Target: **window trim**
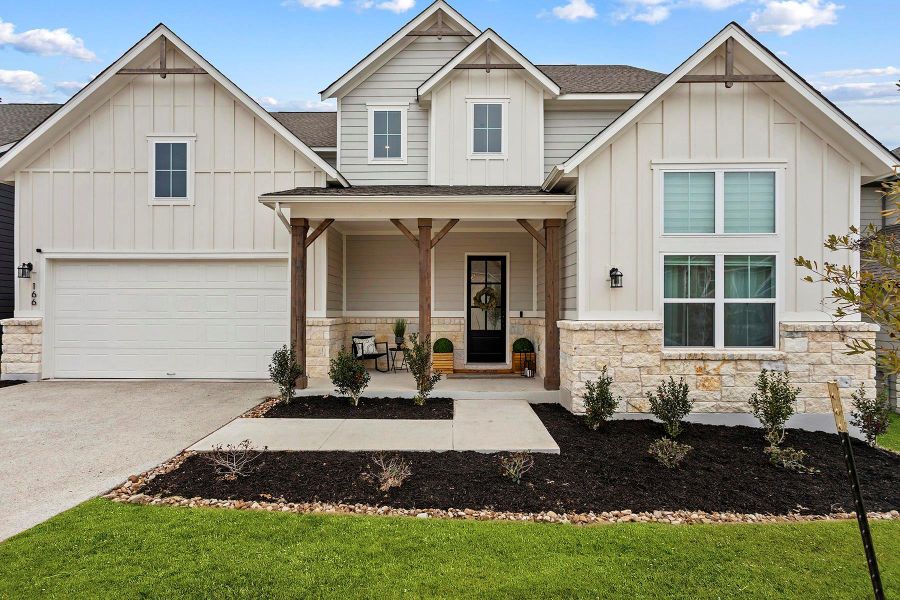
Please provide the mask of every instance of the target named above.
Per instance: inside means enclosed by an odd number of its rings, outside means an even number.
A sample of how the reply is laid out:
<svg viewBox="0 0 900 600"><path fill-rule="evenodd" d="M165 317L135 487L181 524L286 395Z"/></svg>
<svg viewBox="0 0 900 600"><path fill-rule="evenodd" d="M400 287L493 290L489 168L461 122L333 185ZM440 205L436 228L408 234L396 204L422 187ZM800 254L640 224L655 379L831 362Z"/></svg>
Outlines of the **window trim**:
<svg viewBox="0 0 900 600"><path fill-rule="evenodd" d="M367 110L367 128L366 133L367 137L368 159L368 164L374 164L378 165L385 164L408 164L408 115L409 103L387 102L383 103L377 102L369 102L366 104ZM399 111L401 124L401 156L398 158L376 158L374 155L374 113L377 111Z"/></svg>
<svg viewBox="0 0 900 600"><path fill-rule="evenodd" d="M698 249L684 251L670 250L659 253L659 295L661 319L664 323L664 304L714 303L714 346L666 346L664 334L662 350L689 351L724 350L729 351L770 351L779 349L779 326L782 314L782 304L784 297L784 269L782 253L773 251L707 251ZM772 256L775 260L775 298L725 298L724 260L726 256ZM696 299L690 298L665 298L665 257L670 256L714 256L715 298ZM728 346L724 344L725 332L724 315L726 303L751 304L774 304L773 346Z"/></svg>
<svg viewBox="0 0 900 600"><path fill-rule="evenodd" d="M481 160L508 159L508 119L510 98L504 97L466 97L467 109L466 133L467 139L467 159L472 160ZM475 153L474 148L474 108L476 104L497 104L501 106L501 152L485 152Z"/></svg>
<svg viewBox="0 0 900 600"><path fill-rule="evenodd" d="M195 154L194 149L196 141L196 134L152 134L147 136L148 146L148 183L149 205L154 206L192 206L194 202L194 175L195 169L194 158ZM186 197L182 198L164 197L157 197L155 186L156 182L155 147L157 143L186 143Z"/></svg>

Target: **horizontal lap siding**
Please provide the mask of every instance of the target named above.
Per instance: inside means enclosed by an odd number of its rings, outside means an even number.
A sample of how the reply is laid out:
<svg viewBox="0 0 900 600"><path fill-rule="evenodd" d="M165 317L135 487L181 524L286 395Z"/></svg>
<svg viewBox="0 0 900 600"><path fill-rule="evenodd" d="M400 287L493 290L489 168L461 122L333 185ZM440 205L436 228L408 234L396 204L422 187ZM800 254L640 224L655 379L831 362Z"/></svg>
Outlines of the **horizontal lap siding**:
<svg viewBox="0 0 900 600"><path fill-rule="evenodd" d="M351 183L357 185L402 184L428 184L428 113L416 104L418 87L461 50L465 47L467 38L452 36L439 40L433 37L417 38L340 100L340 171ZM407 165L368 165L368 146L369 140L367 102L395 102L408 104Z"/></svg>
<svg viewBox="0 0 900 600"><path fill-rule="evenodd" d="M883 228L884 220L881 213L884 202L880 187L863 187L861 193L861 228L864 229L870 224L879 229Z"/></svg>
<svg viewBox="0 0 900 600"><path fill-rule="evenodd" d="M622 113L618 111L599 111L589 110L567 111L554 111L544 112L544 175L548 174L552 167L563 163L578 150L602 131Z"/></svg>
<svg viewBox="0 0 900 600"><path fill-rule="evenodd" d="M567 214L567 219L561 232L560 239L560 287L560 296L561 318L565 318L565 312L573 312L577 310L577 221L576 212L573 208ZM538 244L537 251L536 276L536 310L544 311L545 307L545 269L544 265L545 257L544 249Z"/></svg>
<svg viewBox="0 0 900 600"><path fill-rule="evenodd" d="M328 311L343 311L343 253L344 235L332 227L326 231L327 253L327 299L326 306Z"/></svg>

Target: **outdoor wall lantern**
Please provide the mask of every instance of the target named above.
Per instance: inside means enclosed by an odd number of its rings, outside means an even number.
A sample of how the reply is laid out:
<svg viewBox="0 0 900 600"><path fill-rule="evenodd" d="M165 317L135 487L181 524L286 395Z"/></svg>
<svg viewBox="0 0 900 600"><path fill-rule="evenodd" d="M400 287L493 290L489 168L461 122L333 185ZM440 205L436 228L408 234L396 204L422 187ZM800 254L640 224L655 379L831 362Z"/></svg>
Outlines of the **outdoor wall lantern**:
<svg viewBox="0 0 900 600"><path fill-rule="evenodd" d="M31 273L33 270L33 266L30 262L28 263L24 263L17 268L18 274L18 278L31 278Z"/></svg>
<svg viewBox="0 0 900 600"><path fill-rule="evenodd" d="M610 288L623 288L623 273L616 267L612 267L609 272L610 280Z"/></svg>

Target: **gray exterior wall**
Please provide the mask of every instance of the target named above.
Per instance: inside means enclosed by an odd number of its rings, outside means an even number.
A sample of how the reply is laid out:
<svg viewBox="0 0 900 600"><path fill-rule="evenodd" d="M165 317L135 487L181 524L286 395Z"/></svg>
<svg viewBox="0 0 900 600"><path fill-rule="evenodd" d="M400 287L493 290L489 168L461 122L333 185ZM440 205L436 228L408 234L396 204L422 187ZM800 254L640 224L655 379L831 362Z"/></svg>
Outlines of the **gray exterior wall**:
<svg viewBox="0 0 900 600"><path fill-rule="evenodd" d="M343 311L343 250L344 238L343 234L332 227L327 230L327 282L326 311Z"/></svg>
<svg viewBox="0 0 900 600"><path fill-rule="evenodd" d="M584 145L609 125L622 112L616 111L575 110L570 111L554 110L544 110L544 176L548 174L552 167L565 161Z"/></svg>
<svg viewBox="0 0 900 600"><path fill-rule="evenodd" d="M346 240L346 312L367 311L418 311L418 260L416 247L405 237L398 235L347 235Z"/></svg>
<svg viewBox="0 0 900 600"><path fill-rule="evenodd" d="M12 318L14 311L14 281L16 277L14 259L14 187L6 184L0 184L0 318Z"/></svg>
<svg viewBox="0 0 900 600"><path fill-rule="evenodd" d="M469 37L450 36L439 40L433 37L417 38L340 100L340 171L353 185L404 184L428 184L428 137L429 125L428 112L420 109L416 103L417 88L468 44ZM407 165L368 165L368 121L367 102L408 102Z"/></svg>
<svg viewBox="0 0 900 600"><path fill-rule="evenodd" d="M870 224L879 229L884 226L884 219L881 214L883 208L884 200L880 186L866 186L861 189L861 229L865 229Z"/></svg>
<svg viewBox="0 0 900 600"><path fill-rule="evenodd" d="M577 225L576 212L574 208L567 213L567 218L560 237L560 296L561 318L565 318L565 312L574 313L577 309ZM544 249L538 245L537 250L536 279L537 299L536 304L537 310L544 310L545 305L544 296Z"/></svg>

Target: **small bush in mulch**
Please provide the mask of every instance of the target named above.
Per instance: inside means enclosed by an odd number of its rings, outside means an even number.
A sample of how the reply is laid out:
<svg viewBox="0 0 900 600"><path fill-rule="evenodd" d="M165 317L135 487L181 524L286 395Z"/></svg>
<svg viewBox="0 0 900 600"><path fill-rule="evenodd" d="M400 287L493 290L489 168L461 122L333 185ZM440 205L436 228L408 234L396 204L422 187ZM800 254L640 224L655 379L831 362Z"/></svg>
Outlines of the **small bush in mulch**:
<svg viewBox="0 0 900 600"><path fill-rule="evenodd" d="M416 405L413 399L397 398L360 398L358 406L353 406L347 398L336 396L310 396L296 398L289 404L278 403L273 406L262 416L266 418L359 419L402 419L425 420L448 420L453 418L453 400L448 398L433 398L425 405Z"/></svg>
<svg viewBox="0 0 900 600"><path fill-rule="evenodd" d="M598 512L629 509L635 511L695 510L711 512L827 514L852 510L853 505L838 437L833 434L791 430L792 444L807 453L805 463L819 472L805 473L774 467L763 452L766 443L758 428L686 424L678 440L693 447L679 469L668 469L647 454L647 448L659 435L659 424L646 420L611 421L600 431L590 431L579 418L557 405L534 405L534 409L561 448L561 455L533 454L534 464L527 477L518 484L503 474L496 455L468 452L400 452L395 454L409 463L411 474L401 487L382 492L370 482L370 474L378 471L370 454L349 452L266 452L257 462L255 471L234 481L221 481L210 464L200 456L190 456L175 470L153 478L141 492L154 495L261 501L274 497L297 503L314 501L409 508L460 509L465 508L523 512ZM854 441L854 451L866 505L870 511L900 510L900 456Z"/></svg>

